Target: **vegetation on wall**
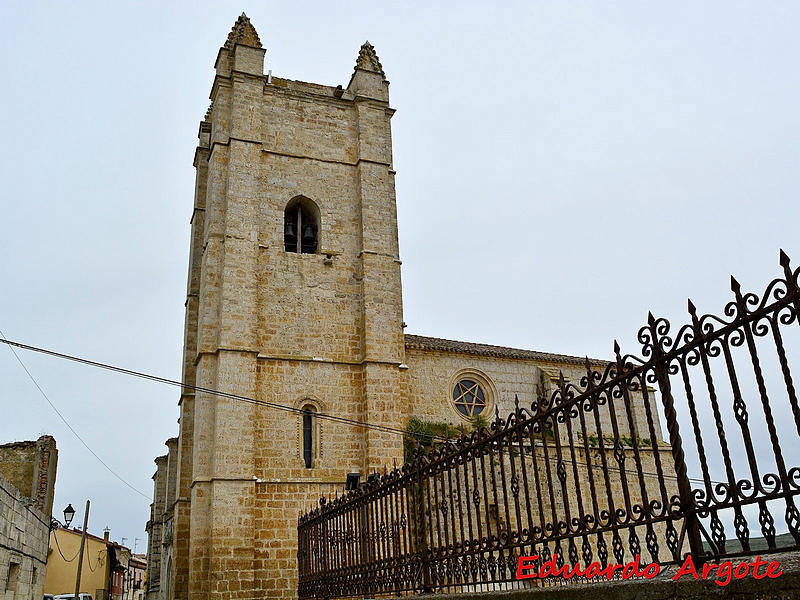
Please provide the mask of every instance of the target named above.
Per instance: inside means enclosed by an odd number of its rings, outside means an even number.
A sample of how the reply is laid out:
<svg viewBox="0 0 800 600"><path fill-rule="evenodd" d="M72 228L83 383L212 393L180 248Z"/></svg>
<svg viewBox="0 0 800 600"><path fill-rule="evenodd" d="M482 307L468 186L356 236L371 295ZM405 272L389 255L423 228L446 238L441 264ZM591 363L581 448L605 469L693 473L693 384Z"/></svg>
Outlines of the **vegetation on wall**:
<svg viewBox="0 0 800 600"><path fill-rule="evenodd" d="M471 418L472 431L482 428L489 428L489 421L485 415L481 414L477 414Z"/></svg>
<svg viewBox="0 0 800 600"><path fill-rule="evenodd" d="M454 439L460 436L462 431L449 423L443 422L426 421L416 417L410 417L406 430L410 435L406 436L405 441L405 461L411 460L416 443L418 442L425 454L434 447L436 438Z"/></svg>
<svg viewBox="0 0 800 600"><path fill-rule="evenodd" d="M603 434L603 441L605 448L612 448L615 444L615 439L613 434ZM588 445L593 448L597 448L599 445L599 440L597 435L593 434L589 434L587 437ZM619 437L621 445L631 447L633 447L633 437L626 435L620 435ZM640 438L637 437L638 447L649 447L653 444L649 438ZM583 440L583 435L579 432L577 435L578 439Z"/></svg>

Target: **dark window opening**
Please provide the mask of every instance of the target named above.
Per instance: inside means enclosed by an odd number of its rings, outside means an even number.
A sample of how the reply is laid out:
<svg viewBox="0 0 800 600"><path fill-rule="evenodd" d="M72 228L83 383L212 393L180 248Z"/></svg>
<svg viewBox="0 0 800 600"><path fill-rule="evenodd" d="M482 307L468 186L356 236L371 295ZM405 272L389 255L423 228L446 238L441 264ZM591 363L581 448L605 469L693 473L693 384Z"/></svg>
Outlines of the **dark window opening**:
<svg viewBox="0 0 800 600"><path fill-rule="evenodd" d="M6 592L10 591L16 593L17 589L18 580L20 569L20 564L12 562L9 565L6 586L5 590Z"/></svg>
<svg viewBox="0 0 800 600"><path fill-rule="evenodd" d="M307 253L316 253L318 244L319 212L313 202L303 197L298 197L289 202L284 212L284 243L286 252Z"/></svg>
<svg viewBox="0 0 800 600"><path fill-rule="evenodd" d="M302 442L303 440L303 455L305 466L308 470L313 467L314 442L313 437L313 428L314 424L313 419L313 407L304 407L302 417L303 421L302 425L303 429Z"/></svg>

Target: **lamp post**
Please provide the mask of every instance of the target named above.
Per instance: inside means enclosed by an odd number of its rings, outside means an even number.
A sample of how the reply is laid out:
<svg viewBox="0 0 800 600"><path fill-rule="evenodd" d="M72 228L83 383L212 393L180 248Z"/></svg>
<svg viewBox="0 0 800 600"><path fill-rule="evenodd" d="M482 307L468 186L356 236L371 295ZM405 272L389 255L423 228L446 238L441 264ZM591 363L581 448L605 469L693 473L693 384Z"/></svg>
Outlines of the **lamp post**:
<svg viewBox="0 0 800 600"><path fill-rule="evenodd" d="M64 522L63 526L56 518L52 517L51 516L50 531L53 531L58 528L61 527L68 529L74 517L75 512L70 503L63 512L64 516Z"/></svg>
<svg viewBox="0 0 800 600"><path fill-rule="evenodd" d="M75 590L75 595L74 593L75 600L79 600L82 565L84 553L86 537L86 532L88 524L88 520L90 504L90 500L87 500L84 518L84 523L82 532L79 556L79 561L77 567L77 572ZM66 510L65 512L65 520L66 518ZM74 509L73 511L72 510L74 516Z"/></svg>

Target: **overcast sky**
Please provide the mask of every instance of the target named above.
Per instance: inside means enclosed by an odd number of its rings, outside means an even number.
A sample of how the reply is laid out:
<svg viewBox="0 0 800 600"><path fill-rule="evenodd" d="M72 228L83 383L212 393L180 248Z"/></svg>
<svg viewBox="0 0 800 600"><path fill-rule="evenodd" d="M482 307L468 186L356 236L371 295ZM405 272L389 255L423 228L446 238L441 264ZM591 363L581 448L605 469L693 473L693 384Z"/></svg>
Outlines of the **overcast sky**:
<svg viewBox="0 0 800 600"><path fill-rule="evenodd" d="M0 328L8 338L179 379L197 128L208 106L216 53L242 9L250 16L267 51L266 66L276 76L334 85L348 83L360 44L370 39L391 82L392 122L407 332L571 354L608 357L615 337L630 352L638 351L635 335L649 310L683 323L689 295L703 312L718 312L730 298L729 275L735 272L746 289L758 290L779 273L778 248L800 261L798 229L800 186L800 70L800 4L777 2L523 2L517 3L195 2L1 3L0 18L2 145L0 149ZM20 356L43 389L95 452L135 487L151 495L154 458L177 431L176 389L21 351ZM55 513L71 502L80 514L86 497L93 499L90 529L145 548L149 503L106 472L59 420L6 347L0 353L0 442L54 435L60 451Z"/></svg>

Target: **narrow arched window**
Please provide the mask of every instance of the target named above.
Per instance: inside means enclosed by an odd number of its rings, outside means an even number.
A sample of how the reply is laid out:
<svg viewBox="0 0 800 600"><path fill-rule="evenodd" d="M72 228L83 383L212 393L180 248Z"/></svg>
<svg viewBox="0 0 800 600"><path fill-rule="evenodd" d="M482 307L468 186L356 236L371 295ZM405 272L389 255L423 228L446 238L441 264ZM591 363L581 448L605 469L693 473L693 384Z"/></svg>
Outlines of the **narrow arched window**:
<svg viewBox="0 0 800 600"><path fill-rule="evenodd" d="M313 201L303 196L297 196L287 204L284 214L284 243L286 252L305 253L316 253L318 245L319 223L319 209Z"/></svg>
<svg viewBox="0 0 800 600"><path fill-rule="evenodd" d="M316 408L310 405L305 405L302 411L302 444L304 464L307 469L311 469L313 466L315 442L314 437L315 430L314 415Z"/></svg>

